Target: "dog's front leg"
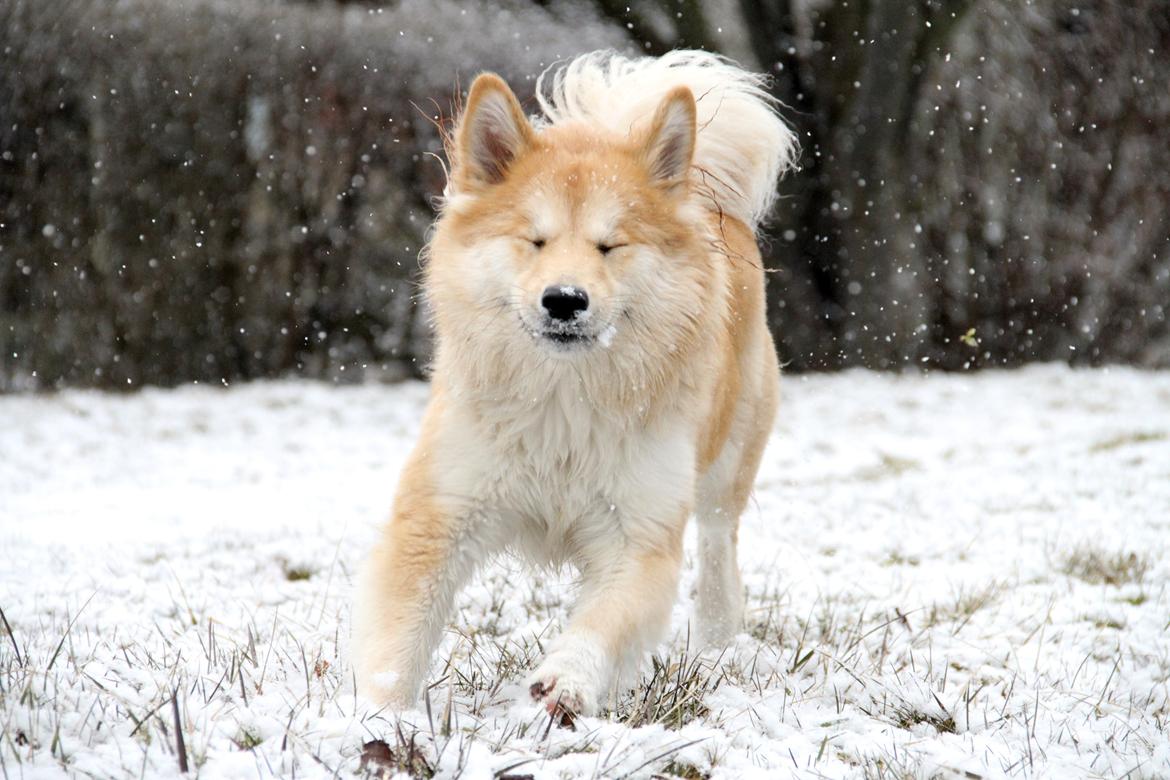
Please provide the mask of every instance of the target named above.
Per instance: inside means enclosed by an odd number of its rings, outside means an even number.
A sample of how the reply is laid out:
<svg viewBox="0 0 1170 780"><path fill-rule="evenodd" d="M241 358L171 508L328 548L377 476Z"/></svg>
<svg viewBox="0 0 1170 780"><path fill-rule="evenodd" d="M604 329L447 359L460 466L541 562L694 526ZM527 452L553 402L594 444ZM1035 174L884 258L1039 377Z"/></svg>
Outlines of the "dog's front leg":
<svg viewBox="0 0 1170 780"><path fill-rule="evenodd" d="M593 714L620 670L639 661L668 628L672 605L675 600L682 553L682 530L686 515L681 512L678 523L665 532L669 537L653 543L627 541L624 547L617 549L610 543L603 559L596 556L582 564L583 589L568 627L553 643L548 653L528 681L532 698L544 701L551 715L559 717L563 725L570 725L575 714Z"/></svg>
<svg viewBox="0 0 1170 780"><path fill-rule="evenodd" d="M381 539L368 558L361 577L354 617L354 661L358 691L379 705L408 706L415 701L435 647L450 616L457 593L472 574L481 557L481 544L473 537L473 518L441 506L424 484L412 483L407 475L396 500L394 514Z"/></svg>

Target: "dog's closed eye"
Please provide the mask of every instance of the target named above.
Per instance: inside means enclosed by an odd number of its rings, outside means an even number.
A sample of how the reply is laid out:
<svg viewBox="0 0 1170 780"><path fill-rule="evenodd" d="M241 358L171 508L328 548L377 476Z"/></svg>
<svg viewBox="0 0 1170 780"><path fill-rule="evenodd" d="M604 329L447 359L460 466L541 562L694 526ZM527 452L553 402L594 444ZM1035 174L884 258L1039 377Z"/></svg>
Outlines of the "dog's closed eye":
<svg viewBox="0 0 1170 780"><path fill-rule="evenodd" d="M627 244L616 244L598 243L596 246L597 250L604 256L609 254L612 251L629 245Z"/></svg>

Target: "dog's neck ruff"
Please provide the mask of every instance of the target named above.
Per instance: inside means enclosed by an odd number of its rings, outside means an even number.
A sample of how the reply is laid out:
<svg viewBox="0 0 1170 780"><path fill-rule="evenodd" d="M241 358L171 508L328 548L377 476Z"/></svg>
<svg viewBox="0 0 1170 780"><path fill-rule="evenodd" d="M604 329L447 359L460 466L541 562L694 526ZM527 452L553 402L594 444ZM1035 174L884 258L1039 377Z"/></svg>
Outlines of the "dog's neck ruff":
<svg viewBox="0 0 1170 780"><path fill-rule="evenodd" d="M685 357L678 356L656 368L620 354L599 351L592 354L565 359L543 357L538 353L530 355L519 365L507 365L505 356L483 356L473 363L454 360L444 368L445 382L454 402L465 405L485 422L515 430L527 427L530 420L566 418L570 427L587 420L602 421L613 430L641 429L651 424L678 396Z"/></svg>

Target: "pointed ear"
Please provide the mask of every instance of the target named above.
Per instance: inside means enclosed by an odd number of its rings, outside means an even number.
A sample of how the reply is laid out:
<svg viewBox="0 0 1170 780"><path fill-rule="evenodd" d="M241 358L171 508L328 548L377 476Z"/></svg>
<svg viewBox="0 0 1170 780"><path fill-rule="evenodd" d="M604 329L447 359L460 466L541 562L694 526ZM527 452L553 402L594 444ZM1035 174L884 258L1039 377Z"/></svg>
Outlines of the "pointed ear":
<svg viewBox="0 0 1170 780"><path fill-rule="evenodd" d="M642 153L654 181L668 184L679 184L685 182L693 159L696 131L696 104L691 92L687 87L681 86L670 91L661 102L652 121L649 132L643 144Z"/></svg>
<svg viewBox="0 0 1170 780"><path fill-rule="evenodd" d="M456 175L461 183L471 188L498 183L503 180L509 166L534 140L535 134L514 94L503 80L494 74L486 73L475 78L470 90L467 104L460 121L456 139Z"/></svg>

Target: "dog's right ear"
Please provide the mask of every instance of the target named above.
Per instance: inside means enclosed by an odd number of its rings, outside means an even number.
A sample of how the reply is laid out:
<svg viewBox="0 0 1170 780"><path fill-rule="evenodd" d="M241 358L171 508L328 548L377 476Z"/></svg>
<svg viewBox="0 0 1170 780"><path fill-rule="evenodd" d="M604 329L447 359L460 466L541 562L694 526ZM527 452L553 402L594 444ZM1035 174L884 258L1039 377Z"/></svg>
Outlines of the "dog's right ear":
<svg viewBox="0 0 1170 780"><path fill-rule="evenodd" d="M505 82L496 74L486 73L478 76L471 86L466 108L462 115L456 135L455 177L460 189L472 190L503 181L509 166L535 141L535 132L527 120L517 99Z"/></svg>

